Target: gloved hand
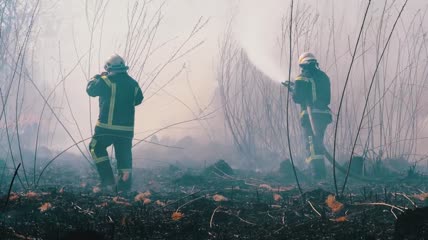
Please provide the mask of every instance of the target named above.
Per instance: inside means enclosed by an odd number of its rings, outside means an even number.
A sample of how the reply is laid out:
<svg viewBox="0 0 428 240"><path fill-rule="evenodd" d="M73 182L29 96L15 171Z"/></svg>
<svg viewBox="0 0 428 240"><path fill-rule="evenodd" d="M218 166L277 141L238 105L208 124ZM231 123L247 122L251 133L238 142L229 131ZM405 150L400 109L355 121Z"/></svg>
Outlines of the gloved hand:
<svg viewBox="0 0 428 240"><path fill-rule="evenodd" d="M94 75L92 78L93 79L98 79L102 77L103 76L107 76L108 74L108 72L102 72L102 73Z"/></svg>
<svg viewBox="0 0 428 240"><path fill-rule="evenodd" d="M280 83L282 84L282 85L290 89L291 91L294 87L294 82L292 82L288 80Z"/></svg>

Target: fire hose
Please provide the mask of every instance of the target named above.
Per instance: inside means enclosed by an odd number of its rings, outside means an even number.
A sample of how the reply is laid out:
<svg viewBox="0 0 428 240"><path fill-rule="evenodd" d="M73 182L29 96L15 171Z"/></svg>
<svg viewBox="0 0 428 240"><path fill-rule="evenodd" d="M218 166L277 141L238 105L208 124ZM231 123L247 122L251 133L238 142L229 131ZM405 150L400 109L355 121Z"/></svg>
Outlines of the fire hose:
<svg viewBox="0 0 428 240"><path fill-rule="evenodd" d="M330 164L335 165L336 169L337 169L344 174L348 174L349 176L350 177L360 181L369 182L385 182L383 179L383 181L379 179L362 176L354 174L351 172L348 173L347 169L346 169L342 166L338 164L334 164L334 159L333 157L328 151L325 147L323 141L320 142L325 158L329 161ZM312 109L310 105L307 105L306 110L307 112L314 137L316 137L317 133L314 122L312 113ZM284 81L286 82L282 82L282 85L288 88L293 89L294 85L291 81Z"/></svg>

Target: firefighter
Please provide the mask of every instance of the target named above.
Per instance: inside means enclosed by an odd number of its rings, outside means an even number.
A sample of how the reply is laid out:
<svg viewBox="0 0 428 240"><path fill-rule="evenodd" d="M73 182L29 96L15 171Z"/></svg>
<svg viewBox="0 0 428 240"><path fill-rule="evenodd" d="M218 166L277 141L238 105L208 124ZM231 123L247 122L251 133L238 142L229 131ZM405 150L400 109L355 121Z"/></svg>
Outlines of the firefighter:
<svg viewBox="0 0 428 240"><path fill-rule="evenodd" d="M135 106L140 105L144 97L137 81L127 74L128 67L122 57L116 54L106 61L104 68L107 71L96 75L88 82L86 91L89 96L94 97L99 97L99 116L95 127L95 131L89 146L92 157L95 162L101 181L101 186L112 189L116 184L116 180L110 162L107 149L110 145L114 145L115 156L117 160L117 168L118 174L117 189L120 191L126 191L131 188L132 176L132 141L134 134L134 126Z"/></svg>
<svg viewBox="0 0 428 240"><path fill-rule="evenodd" d="M324 160L324 149L323 144L324 134L328 125L332 122L332 116L329 107L331 96L330 82L329 78L319 67L316 57L311 53L303 53L299 58L298 62L301 69L301 73L295 80L292 93L294 102L300 105L301 109L300 118L302 127L304 132L304 136L306 143L306 147L308 154L306 161L309 165L311 169L312 175L315 179L324 179L326 176L326 172Z"/></svg>

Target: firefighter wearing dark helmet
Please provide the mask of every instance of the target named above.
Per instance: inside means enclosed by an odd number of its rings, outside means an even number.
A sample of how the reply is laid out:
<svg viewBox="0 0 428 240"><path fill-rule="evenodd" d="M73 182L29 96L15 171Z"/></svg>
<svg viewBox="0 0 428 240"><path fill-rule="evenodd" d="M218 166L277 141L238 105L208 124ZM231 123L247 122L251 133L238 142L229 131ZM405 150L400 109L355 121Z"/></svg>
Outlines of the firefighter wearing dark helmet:
<svg viewBox="0 0 428 240"><path fill-rule="evenodd" d="M123 59L119 55L115 54L106 61L104 68L107 71L96 75L88 82L86 91L90 97L99 97L99 116L96 124L95 131L89 146L92 157L95 162L101 181L102 186L112 188L116 183L116 179L111 166L107 150L109 146L113 145L117 161L118 179L117 185L118 189L126 191L130 189L132 177L132 141L134 134L134 126L135 106L140 105L143 99L143 94L137 82L127 74L128 67Z"/></svg>
<svg viewBox="0 0 428 240"><path fill-rule="evenodd" d="M315 57L312 53L303 53L299 58L299 65L301 69L301 73L295 80L293 92L293 101L301 106L301 110L300 117L306 143L306 147L308 154L306 161L310 166L314 179L322 179L326 177L326 172L324 160L323 145L324 134L328 125L332 122L331 112L329 108L331 97L330 82L329 78L324 72L320 70L318 63ZM312 118L308 115L311 114Z"/></svg>

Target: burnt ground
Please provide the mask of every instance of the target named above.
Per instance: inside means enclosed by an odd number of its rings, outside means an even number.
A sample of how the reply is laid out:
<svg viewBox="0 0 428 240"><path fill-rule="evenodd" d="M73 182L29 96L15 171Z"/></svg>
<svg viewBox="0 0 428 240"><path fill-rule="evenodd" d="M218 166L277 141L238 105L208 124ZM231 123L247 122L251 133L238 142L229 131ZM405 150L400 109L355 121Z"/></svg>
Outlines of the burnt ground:
<svg viewBox="0 0 428 240"><path fill-rule="evenodd" d="M280 172L262 174L234 171L226 167L219 171L213 167L202 170L185 170L174 167L147 170L134 169L135 188L139 190L127 193L98 191L94 186L96 182L93 178L75 177L72 172L65 174L50 172L43 185L33 192L16 190L16 185L6 207L7 192L1 192L0 209L0 239L256 239L428 239L428 210L424 207L428 198L426 178L418 175L392 177L384 184L361 183L351 181L342 197L337 199L332 198L334 191L332 179L322 183L301 182L305 193L301 196L291 177Z"/></svg>

